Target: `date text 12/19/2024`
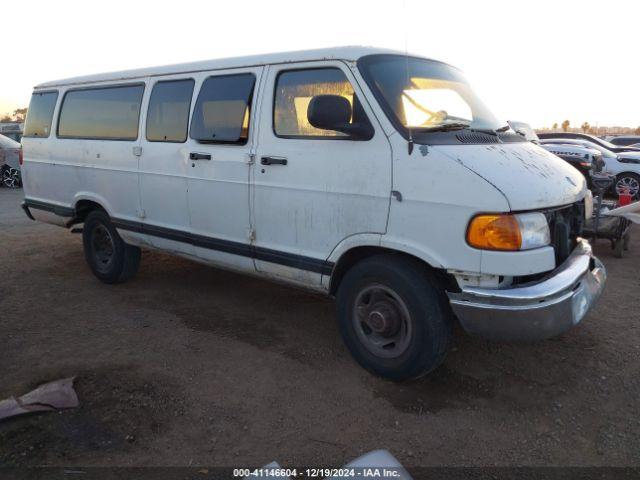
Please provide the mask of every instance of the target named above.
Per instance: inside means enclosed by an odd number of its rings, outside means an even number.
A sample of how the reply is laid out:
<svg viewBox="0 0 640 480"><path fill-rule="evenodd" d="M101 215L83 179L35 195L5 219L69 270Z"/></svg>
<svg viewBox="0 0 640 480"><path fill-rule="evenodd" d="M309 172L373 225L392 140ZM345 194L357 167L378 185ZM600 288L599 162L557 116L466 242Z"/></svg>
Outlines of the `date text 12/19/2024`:
<svg viewBox="0 0 640 480"><path fill-rule="evenodd" d="M368 467L348 468L315 468L291 469L276 467L275 468L265 467L266 468L250 469L246 468L234 469L232 474L236 478L279 478L283 479L292 478L329 478L333 479L362 478L394 478L398 479L403 478L402 473L402 469L396 468Z"/></svg>

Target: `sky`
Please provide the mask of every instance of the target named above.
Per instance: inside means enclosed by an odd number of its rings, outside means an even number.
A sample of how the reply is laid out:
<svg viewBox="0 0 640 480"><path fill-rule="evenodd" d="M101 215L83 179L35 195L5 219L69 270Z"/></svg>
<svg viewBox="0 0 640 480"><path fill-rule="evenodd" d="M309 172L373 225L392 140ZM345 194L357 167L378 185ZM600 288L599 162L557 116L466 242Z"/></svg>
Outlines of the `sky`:
<svg viewBox="0 0 640 480"><path fill-rule="evenodd" d="M315 2L275 0L225 2L188 0L172 1L111 0L102 2L66 0L16 0L3 9L3 22L6 26L8 9L16 25L10 28L12 40L3 39L4 53L0 70L0 115L28 105L32 87L40 82L79 75L232 56L345 45L364 45L391 48L444 61L460 68L487 106L501 119L526 121L538 129L569 118L573 127L587 121L592 125L640 127L638 32L640 25L640 2L616 0L603 1L543 0L525 2L495 0L438 2L431 0L366 1L320 0Z"/></svg>

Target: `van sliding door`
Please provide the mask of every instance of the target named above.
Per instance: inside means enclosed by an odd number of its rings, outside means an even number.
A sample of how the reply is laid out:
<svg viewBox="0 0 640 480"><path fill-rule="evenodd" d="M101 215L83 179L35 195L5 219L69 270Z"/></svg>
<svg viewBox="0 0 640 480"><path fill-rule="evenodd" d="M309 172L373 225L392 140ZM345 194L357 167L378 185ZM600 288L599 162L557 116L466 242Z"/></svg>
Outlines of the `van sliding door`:
<svg viewBox="0 0 640 480"><path fill-rule="evenodd" d="M251 230L249 204L249 184L250 164L255 146L254 107L263 67L199 73L195 77L199 92L194 102L189 138L183 153L188 172L188 198L191 229L195 256L234 269L254 270L251 242Z"/></svg>

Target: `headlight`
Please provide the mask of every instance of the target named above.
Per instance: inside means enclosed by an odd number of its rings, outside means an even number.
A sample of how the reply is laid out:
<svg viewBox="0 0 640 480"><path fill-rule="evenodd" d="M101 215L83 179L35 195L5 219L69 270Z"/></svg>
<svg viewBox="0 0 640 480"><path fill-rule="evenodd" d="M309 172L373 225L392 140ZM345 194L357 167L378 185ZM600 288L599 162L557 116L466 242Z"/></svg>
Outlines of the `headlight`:
<svg viewBox="0 0 640 480"><path fill-rule="evenodd" d="M593 195L591 191L587 189L584 200L585 210L585 218L587 219L591 219L593 215L594 206L593 201Z"/></svg>
<svg viewBox="0 0 640 480"><path fill-rule="evenodd" d="M543 213L524 213L522 214L500 214L478 215L472 219L467 230L467 242L473 247L478 249L508 251L527 250L544 246L550 245L550 232L547 220Z"/></svg>

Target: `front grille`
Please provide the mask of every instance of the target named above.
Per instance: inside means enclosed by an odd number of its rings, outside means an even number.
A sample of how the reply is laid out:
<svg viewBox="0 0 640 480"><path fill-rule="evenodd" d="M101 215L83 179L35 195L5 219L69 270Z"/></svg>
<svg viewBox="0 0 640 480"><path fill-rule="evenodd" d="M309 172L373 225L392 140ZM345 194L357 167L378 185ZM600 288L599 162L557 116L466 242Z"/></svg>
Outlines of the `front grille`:
<svg viewBox="0 0 640 480"><path fill-rule="evenodd" d="M577 237L581 236L584 228L585 219L584 212L584 202L579 202L568 206L555 209L551 209L544 212L548 220L551 236L551 243L555 251L556 261L556 265L560 265L570 254L577 244Z"/></svg>

